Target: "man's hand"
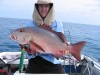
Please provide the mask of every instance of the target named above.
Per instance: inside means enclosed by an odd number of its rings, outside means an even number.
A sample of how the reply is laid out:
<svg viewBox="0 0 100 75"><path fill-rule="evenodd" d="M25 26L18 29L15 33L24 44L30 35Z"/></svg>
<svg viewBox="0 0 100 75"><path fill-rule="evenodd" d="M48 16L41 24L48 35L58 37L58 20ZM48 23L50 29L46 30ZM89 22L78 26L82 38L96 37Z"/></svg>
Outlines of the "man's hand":
<svg viewBox="0 0 100 75"><path fill-rule="evenodd" d="M43 28L52 32L54 32L54 30L52 30L52 28L46 24L42 24L44 25L39 25L40 28Z"/></svg>
<svg viewBox="0 0 100 75"><path fill-rule="evenodd" d="M66 40L64 43L68 46L70 45L70 42Z"/></svg>

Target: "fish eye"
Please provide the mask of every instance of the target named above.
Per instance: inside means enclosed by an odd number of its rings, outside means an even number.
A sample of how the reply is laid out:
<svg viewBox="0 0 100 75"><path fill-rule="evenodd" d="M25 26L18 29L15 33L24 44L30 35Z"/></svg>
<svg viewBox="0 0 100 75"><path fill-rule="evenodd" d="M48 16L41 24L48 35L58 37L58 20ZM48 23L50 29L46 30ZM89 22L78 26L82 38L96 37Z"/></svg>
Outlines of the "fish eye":
<svg viewBox="0 0 100 75"><path fill-rule="evenodd" d="M24 32L24 29L21 29L18 31L23 32Z"/></svg>

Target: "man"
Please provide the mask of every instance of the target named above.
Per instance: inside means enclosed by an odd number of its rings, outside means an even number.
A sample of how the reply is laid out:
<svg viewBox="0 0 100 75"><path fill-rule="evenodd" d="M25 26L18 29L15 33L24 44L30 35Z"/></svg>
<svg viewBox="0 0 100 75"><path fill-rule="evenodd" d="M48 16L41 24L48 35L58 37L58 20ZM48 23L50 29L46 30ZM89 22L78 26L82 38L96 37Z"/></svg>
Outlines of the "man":
<svg viewBox="0 0 100 75"><path fill-rule="evenodd" d="M65 40L64 33L63 29L62 24L61 22L55 19L54 7L53 3L49 0L38 0L37 3L35 3L33 15L32 18L33 16L33 21L28 25L30 26L34 26L32 27L36 26L41 27L50 31L53 32L59 36L64 43L68 44L69 43ZM60 64L62 63L51 54L43 53L36 52L36 50L34 50L35 45L36 47L35 43L31 42L30 43L30 49L28 48L26 48L26 56L28 57L29 61L28 66L26 72L27 73L41 73L45 74L49 73L47 74L54 73L52 74L57 73L55 74L63 73L61 74L65 73L62 65Z"/></svg>

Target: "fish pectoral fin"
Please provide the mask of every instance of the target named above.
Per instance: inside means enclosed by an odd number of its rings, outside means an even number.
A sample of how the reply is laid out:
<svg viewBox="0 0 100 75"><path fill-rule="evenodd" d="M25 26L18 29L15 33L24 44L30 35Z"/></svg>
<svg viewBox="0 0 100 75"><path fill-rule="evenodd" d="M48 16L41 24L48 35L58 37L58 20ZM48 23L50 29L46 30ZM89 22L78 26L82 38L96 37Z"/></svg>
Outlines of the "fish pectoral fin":
<svg viewBox="0 0 100 75"><path fill-rule="evenodd" d="M30 41L30 47L32 50L36 50L36 51L41 53L45 52L40 46L35 43Z"/></svg>
<svg viewBox="0 0 100 75"><path fill-rule="evenodd" d="M67 53L65 49L64 51L62 51L54 52L53 55L58 59Z"/></svg>

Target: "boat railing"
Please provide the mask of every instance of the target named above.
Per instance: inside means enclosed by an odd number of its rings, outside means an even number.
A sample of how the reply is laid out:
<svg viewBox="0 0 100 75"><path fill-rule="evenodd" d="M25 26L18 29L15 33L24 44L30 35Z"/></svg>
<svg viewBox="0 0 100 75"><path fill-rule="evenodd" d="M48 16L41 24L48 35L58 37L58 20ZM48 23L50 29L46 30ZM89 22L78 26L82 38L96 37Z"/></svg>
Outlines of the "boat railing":
<svg viewBox="0 0 100 75"><path fill-rule="evenodd" d="M98 74L96 75L99 75L100 71L100 63L97 62L97 61L90 57L84 55L84 59L85 63L83 62L84 67L85 65L85 69L83 71L83 75L85 75L85 73L88 73L88 75L94 75L94 69Z"/></svg>

